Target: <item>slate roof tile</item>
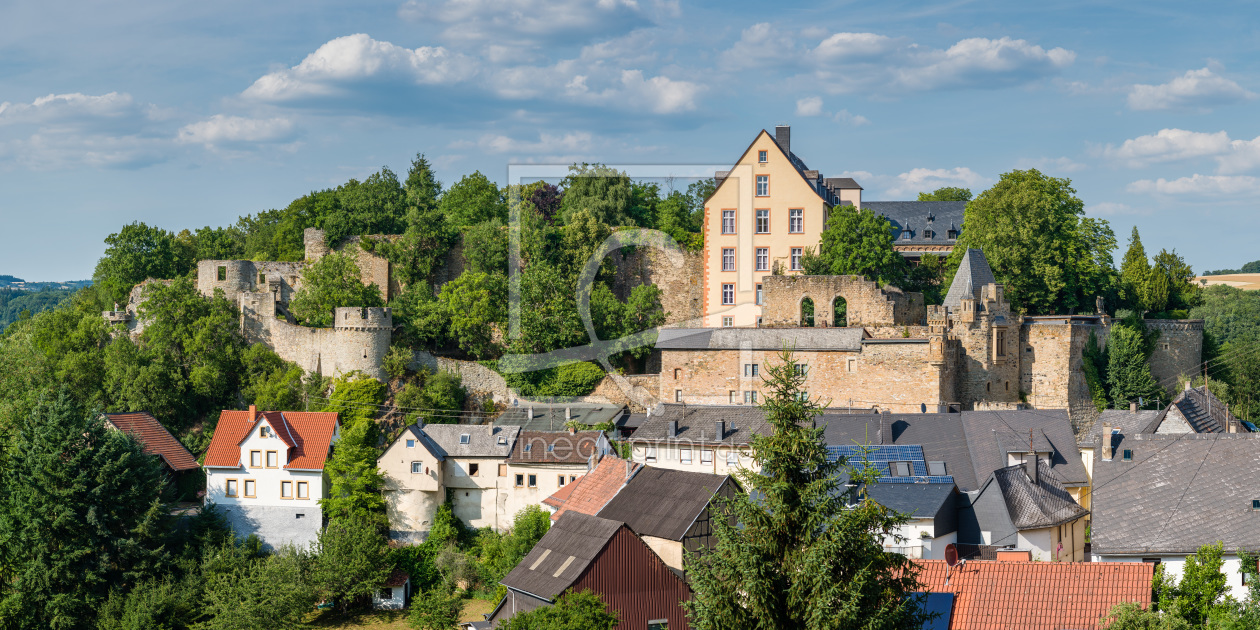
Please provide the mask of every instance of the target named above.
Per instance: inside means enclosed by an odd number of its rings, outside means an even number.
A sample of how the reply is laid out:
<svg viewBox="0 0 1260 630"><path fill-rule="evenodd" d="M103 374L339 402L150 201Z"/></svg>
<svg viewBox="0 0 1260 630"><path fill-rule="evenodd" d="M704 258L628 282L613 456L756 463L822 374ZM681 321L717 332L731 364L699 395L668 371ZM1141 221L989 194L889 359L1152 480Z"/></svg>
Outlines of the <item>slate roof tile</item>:
<svg viewBox="0 0 1260 630"><path fill-rule="evenodd" d="M516 464L541 463L566 463L573 464L593 462L592 458L598 458L600 454L600 439L604 437L601 431L549 432L521 430L508 458L508 462Z"/></svg>
<svg viewBox="0 0 1260 630"><path fill-rule="evenodd" d="M639 471L598 513L599 517L625 522L635 534L680 541L688 529L710 504L714 496L725 483L734 483L729 476L667 469L648 466Z"/></svg>

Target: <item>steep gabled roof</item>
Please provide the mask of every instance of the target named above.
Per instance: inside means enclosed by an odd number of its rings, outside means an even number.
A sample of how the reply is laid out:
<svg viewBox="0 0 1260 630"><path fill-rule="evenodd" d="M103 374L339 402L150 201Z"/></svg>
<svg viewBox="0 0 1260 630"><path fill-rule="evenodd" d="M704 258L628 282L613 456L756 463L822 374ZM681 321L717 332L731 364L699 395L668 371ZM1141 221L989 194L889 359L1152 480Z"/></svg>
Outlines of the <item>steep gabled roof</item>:
<svg viewBox="0 0 1260 630"><path fill-rule="evenodd" d="M145 453L158 456L173 470L177 472L199 468L198 463L192 455L157 419L147 412L104 414L108 421L116 428L131 436L141 444Z"/></svg>
<svg viewBox="0 0 1260 630"><path fill-rule="evenodd" d="M622 523L575 512L568 512L551 526L548 532L540 539L526 556L501 582L504 586L550 601L570 587L596 559L619 529L626 526Z"/></svg>
<svg viewBox="0 0 1260 630"><path fill-rule="evenodd" d="M1182 390L1172 402L1171 406L1177 409L1196 433L1225 433L1228 429L1228 425L1232 423L1239 432L1249 430L1231 414L1225 404L1221 401L1205 386Z"/></svg>
<svg viewBox="0 0 1260 630"><path fill-rule="evenodd" d="M764 409L754 406L692 405L664 403L656 406L651 414L629 439L632 442L680 442L686 444L720 444L738 446L750 444L752 434L767 435L771 434L771 426L766 419ZM677 421L677 436L670 438L668 426L671 421ZM716 424L718 420L724 421L724 436L716 436Z"/></svg>
<svg viewBox="0 0 1260 630"><path fill-rule="evenodd" d="M424 430L419 424L413 424L406 427L403 432L399 434L398 438L385 449L386 451L395 444L401 441L409 439L413 440L429 452L439 461L443 461L447 454ZM381 457L385 457L383 452Z"/></svg>
<svg viewBox="0 0 1260 630"><path fill-rule="evenodd" d="M275 430L278 437L289 446L288 461L282 468L304 470L322 470L338 425L338 414L334 412L260 412L254 423L249 420L250 411L224 410L221 414L205 459L205 467L240 467L240 445L254 428L259 425L264 417Z"/></svg>
<svg viewBox="0 0 1260 630"><path fill-rule="evenodd" d="M700 517L724 484L733 483L729 476L667 469L648 466L635 475L598 513L599 517L625 522L635 534L679 541L695 521Z"/></svg>
<svg viewBox="0 0 1260 630"><path fill-rule="evenodd" d="M1038 461L1038 478L1035 482L1028 477L1023 465L1016 465L997 470L993 474L994 481L998 486L1006 503L1008 515L1017 530L1037 529L1057 526L1083 517L1089 513L1075 501L1061 484L1055 479L1052 471L1044 462Z"/></svg>
<svg viewBox="0 0 1260 630"><path fill-rule="evenodd" d="M1058 480L1066 486L1071 487L1088 485L1090 478L1081 459L1067 410L1059 409L1040 410L965 411L960 414L977 480L986 480L991 473L1008 465L1008 453L1028 452L1027 447L1031 432L1037 450L1052 449L1051 468Z"/></svg>
<svg viewBox="0 0 1260 630"><path fill-rule="evenodd" d="M520 427L513 426L436 424L427 424L421 429L449 457L506 457L510 454L520 432Z"/></svg>
<svg viewBox="0 0 1260 630"><path fill-rule="evenodd" d="M526 403L518 407L510 408L493 421L496 426L517 426L524 430L543 431L562 431L566 429L566 422L573 421L589 426L610 422L616 423L622 417L629 414L629 410L625 405L603 404L556 404ZM533 418L529 417L532 408Z"/></svg>
<svg viewBox="0 0 1260 630"><path fill-rule="evenodd" d="M897 414L825 415L825 438L829 446L841 446L855 444L922 445L924 459L929 462L936 461L945 462L946 474L952 476L959 489L965 492L975 490L979 487L961 415L957 413L921 413L917 414ZM987 473L980 479L987 479Z"/></svg>
<svg viewBox="0 0 1260 630"><path fill-rule="evenodd" d="M967 202L963 201L869 201L862 204L863 210L870 210L887 218L891 223L894 245L954 245L963 223L964 213ZM933 233L931 239L923 232L926 228ZM950 229L956 233L954 238L949 237Z"/></svg>
<svg viewBox="0 0 1260 630"><path fill-rule="evenodd" d="M955 599L948 625L951 630L984 630L1005 629L1036 630L1096 629L1114 605L1125 602L1135 602L1147 607L1151 602L1151 582L1154 572L1154 564L1137 562L1131 563L1018 562L973 560L949 570L943 560L916 560L922 570L918 578L926 592L953 594Z"/></svg>
<svg viewBox="0 0 1260 630"><path fill-rule="evenodd" d="M952 310L960 309L962 299L979 299L981 288L990 283L997 282L984 254L980 249L969 248L963 255L962 260L944 300L943 305Z"/></svg>
<svg viewBox="0 0 1260 630"><path fill-rule="evenodd" d="M774 135L764 129L762 129L734 163L736 165L744 161L763 134L767 136L781 157L787 159L807 186L821 199L826 203L831 204L832 200L819 189L816 182L806 177L807 168L803 161L793 153L784 150ZM729 171L722 171L728 175L716 176L717 184L710 198L721 188L729 175ZM708 197L704 201L708 204Z"/></svg>
<svg viewBox="0 0 1260 630"><path fill-rule="evenodd" d="M605 506L642 467L640 464L621 459L611 454L603 458L597 466L585 475L568 484L552 497L561 502L557 512L551 516L555 520L568 511L575 511L590 515L597 515ZM566 490L570 491L563 496L557 496Z"/></svg>

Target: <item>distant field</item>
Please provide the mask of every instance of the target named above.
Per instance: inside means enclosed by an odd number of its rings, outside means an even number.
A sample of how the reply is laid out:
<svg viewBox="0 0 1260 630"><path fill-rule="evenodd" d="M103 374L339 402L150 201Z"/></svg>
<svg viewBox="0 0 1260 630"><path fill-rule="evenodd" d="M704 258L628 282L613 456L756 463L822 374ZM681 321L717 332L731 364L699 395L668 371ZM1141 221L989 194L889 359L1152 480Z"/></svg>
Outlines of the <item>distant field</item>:
<svg viewBox="0 0 1260 630"><path fill-rule="evenodd" d="M1243 274L1232 274L1196 277L1194 280L1204 286L1222 285L1231 286L1245 290L1256 290L1260 289L1260 274L1251 273Z"/></svg>

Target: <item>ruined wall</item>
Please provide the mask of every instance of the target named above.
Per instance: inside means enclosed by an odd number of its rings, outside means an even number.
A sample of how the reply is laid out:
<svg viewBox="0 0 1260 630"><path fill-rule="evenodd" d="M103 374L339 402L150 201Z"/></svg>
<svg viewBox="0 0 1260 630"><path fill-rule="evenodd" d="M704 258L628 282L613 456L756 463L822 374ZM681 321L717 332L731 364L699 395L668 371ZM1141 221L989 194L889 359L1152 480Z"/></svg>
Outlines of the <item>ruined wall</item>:
<svg viewBox="0 0 1260 630"><path fill-rule="evenodd" d="M814 301L815 309L815 326L832 325L834 299L838 296L845 298L847 326L875 326L920 325L926 322L926 308L922 294L905 292L895 287L878 287L876 283L855 275L839 276L772 275L762 278L764 297L762 309L762 327L795 327L800 325L801 305L806 296Z"/></svg>
<svg viewBox="0 0 1260 630"><path fill-rule="evenodd" d="M493 370L475 362L457 360L444 357L437 357L425 351L419 351L414 354L410 368L417 371L422 368L434 373L443 370L457 374L461 377L462 384L472 397L491 397L495 403L510 404L517 396L508 386L503 376Z"/></svg>
<svg viewBox="0 0 1260 630"><path fill-rule="evenodd" d="M387 302L397 296L401 291L401 284L391 275L391 263L384 257L373 252L366 251L361 245L363 236L351 236L343 244L337 248L338 252L353 252L357 266L360 271L360 279L365 286L375 284L380 290L383 299ZM372 239L393 241L398 239L399 235L372 235Z"/></svg>
<svg viewBox="0 0 1260 630"><path fill-rule="evenodd" d="M326 376L336 376L353 371L359 371L384 381L387 377L383 368L383 360L389 348L392 329L392 313L390 308L335 308L333 328L312 328L295 325L275 316L275 303L270 293L243 293L240 298L242 329L250 343L262 343L270 347L282 358L297 364L308 372L316 372Z"/></svg>
<svg viewBox="0 0 1260 630"><path fill-rule="evenodd" d="M1171 392L1177 388L1177 377L1181 375L1194 375L1202 373L1203 320L1146 320L1147 330L1155 330L1160 333L1150 360L1152 375L1162 388Z"/></svg>
<svg viewBox="0 0 1260 630"><path fill-rule="evenodd" d="M796 360L809 367L805 387L810 397L819 397L832 406L877 407L900 413L936 412L940 405L952 402L952 368L956 347L937 336L935 341L920 339L866 341L860 351L796 352ZM769 366L778 362L777 351L743 350L663 350L659 399L672 402L677 400L676 391L681 390L681 402L693 404L743 404L745 391L757 391L759 402L764 395L762 377ZM745 364L757 364L759 376L745 376Z"/></svg>
<svg viewBox="0 0 1260 630"><path fill-rule="evenodd" d="M604 403L619 406L626 405L635 413L643 413L648 408L660 402L668 402L659 400L657 396L660 390L660 374L623 375L632 390L629 394L623 390L611 376L605 376L589 395L576 398L573 402L594 403ZM639 401L646 401L646 406Z"/></svg>
<svg viewBox="0 0 1260 630"><path fill-rule="evenodd" d="M276 301L287 303L301 286L301 273L305 266L304 262L230 260L203 260L198 262L197 286L202 295L212 296L216 288L222 290L229 301L237 302L242 293L259 292L267 292L272 293ZM219 279L219 270L223 271L223 280Z"/></svg>
<svg viewBox="0 0 1260 630"><path fill-rule="evenodd" d="M619 298L625 301L634 287L641 285L657 285L662 291L662 307L667 314L666 325L698 326L702 316L703 294L703 261L701 252L684 252L684 264L680 267L674 267L665 251L650 247L637 247L632 253L626 250L610 255L616 271L612 289Z"/></svg>

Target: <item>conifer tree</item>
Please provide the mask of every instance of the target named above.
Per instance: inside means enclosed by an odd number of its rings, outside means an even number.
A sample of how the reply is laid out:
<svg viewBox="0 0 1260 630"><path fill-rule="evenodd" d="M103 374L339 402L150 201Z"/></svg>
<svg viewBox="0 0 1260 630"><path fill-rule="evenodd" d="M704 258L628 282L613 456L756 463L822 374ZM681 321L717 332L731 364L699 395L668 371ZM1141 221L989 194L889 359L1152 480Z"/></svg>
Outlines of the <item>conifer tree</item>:
<svg viewBox="0 0 1260 630"><path fill-rule="evenodd" d="M762 406L773 429L772 435L752 437L752 456L761 473L744 468L736 474L745 492L719 504L732 518L713 518L717 544L711 552L689 557L687 569L694 596L687 604L692 626L702 630L729 628L764 630L799 628L813 630L857 628L919 629L925 621L917 598L911 594L917 589L917 567L903 555L883 551L882 540L906 519L867 499L847 509L841 495L840 476L846 472L853 483L874 483L874 474L868 469L857 470L830 459L820 429L813 424L821 409L819 401L808 399L803 390L805 376L788 349L783 351L780 364L769 368L764 387L769 391Z"/></svg>
<svg viewBox="0 0 1260 630"><path fill-rule="evenodd" d="M1146 310L1144 292L1150 272L1150 265L1142 243L1140 239L1138 228L1134 226L1132 231L1128 249L1122 261L1120 279L1120 287L1122 298L1130 309L1139 312Z"/></svg>
<svg viewBox="0 0 1260 630"><path fill-rule="evenodd" d="M1127 409L1130 403L1142 399L1144 404L1149 401L1166 399L1166 394L1151 374L1148 361L1153 349L1153 339L1148 338L1141 320L1135 318L1129 321L1115 324L1112 329L1108 345L1108 389L1116 409Z"/></svg>

